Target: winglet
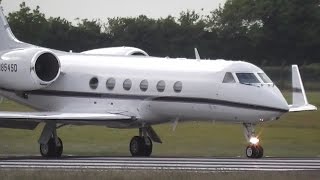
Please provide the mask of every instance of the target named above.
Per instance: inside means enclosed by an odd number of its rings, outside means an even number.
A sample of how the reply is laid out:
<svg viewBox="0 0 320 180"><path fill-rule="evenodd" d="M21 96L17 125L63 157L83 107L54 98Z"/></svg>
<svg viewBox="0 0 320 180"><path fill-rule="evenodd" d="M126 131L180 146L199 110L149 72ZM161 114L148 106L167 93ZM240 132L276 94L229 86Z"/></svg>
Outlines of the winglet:
<svg viewBox="0 0 320 180"><path fill-rule="evenodd" d="M197 49L198 48L194 48L195 53L195 57L199 62L201 59L199 53Z"/></svg>
<svg viewBox="0 0 320 180"><path fill-rule="evenodd" d="M288 105L290 106L290 112L306 111L310 111L317 110L317 107L314 106L308 103L308 102L303 84L301 78L298 66L296 65L292 65L292 91L293 89L292 96L292 105Z"/></svg>

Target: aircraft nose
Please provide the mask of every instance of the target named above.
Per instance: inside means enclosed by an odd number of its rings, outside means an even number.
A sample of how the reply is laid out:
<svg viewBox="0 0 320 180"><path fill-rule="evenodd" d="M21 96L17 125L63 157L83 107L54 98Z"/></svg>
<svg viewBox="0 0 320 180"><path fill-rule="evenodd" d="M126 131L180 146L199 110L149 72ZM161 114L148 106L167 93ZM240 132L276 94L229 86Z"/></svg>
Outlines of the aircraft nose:
<svg viewBox="0 0 320 180"><path fill-rule="evenodd" d="M275 86L274 86L273 90L274 96L273 102L274 100L274 106L285 111L289 111L289 106L286 100L280 90Z"/></svg>

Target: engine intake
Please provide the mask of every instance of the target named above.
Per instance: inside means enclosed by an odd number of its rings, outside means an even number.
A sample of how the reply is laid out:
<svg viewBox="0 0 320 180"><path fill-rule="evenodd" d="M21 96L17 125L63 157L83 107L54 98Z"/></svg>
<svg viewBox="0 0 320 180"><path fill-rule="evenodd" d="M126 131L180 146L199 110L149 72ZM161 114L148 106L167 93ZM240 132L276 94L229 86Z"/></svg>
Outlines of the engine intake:
<svg viewBox="0 0 320 180"><path fill-rule="evenodd" d="M53 80L57 77L58 74L60 69L60 65L59 61L56 56L50 53L47 52L42 54L37 58L35 65L35 72L39 79L43 81L49 82Z"/></svg>

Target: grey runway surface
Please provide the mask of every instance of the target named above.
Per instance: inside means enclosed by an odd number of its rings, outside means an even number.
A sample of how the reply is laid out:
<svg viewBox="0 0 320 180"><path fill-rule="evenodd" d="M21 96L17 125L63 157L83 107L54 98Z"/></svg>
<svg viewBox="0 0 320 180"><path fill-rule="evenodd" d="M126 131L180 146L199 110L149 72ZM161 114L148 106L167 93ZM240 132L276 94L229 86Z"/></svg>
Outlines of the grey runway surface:
<svg viewBox="0 0 320 180"><path fill-rule="evenodd" d="M0 168L4 168L11 169L9 168L30 169L72 169L79 170L88 169L105 170L109 169L120 170L177 170L200 171L295 171L316 170L320 171L320 158L311 159L299 159L277 158L253 159L229 158L173 158L157 157L145 158L123 157L74 157L64 157L60 159L43 159L39 157L0 157Z"/></svg>

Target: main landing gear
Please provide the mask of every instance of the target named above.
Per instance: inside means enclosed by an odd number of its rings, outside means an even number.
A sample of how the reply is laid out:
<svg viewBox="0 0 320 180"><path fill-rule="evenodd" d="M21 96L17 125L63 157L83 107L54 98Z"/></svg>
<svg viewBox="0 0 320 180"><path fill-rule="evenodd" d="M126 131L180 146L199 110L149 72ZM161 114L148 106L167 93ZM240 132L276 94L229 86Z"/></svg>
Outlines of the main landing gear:
<svg viewBox="0 0 320 180"><path fill-rule="evenodd" d="M151 155L153 146L151 139L148 137L135 136L131 139L130 146L130 151L132 156L136 157L138 156L143 157L149 157Z"/></svg>
<svg viewBox="0 0 320 180"><path fill-rule="evenodd" d="M52 137L48 142L44 144L40 144L40 152L43 157L50 158L56 158L61 157L61 156L63 152L63 145L61 140L62 139L58 138L57 144L55 138Z"/></svg>
<svg viewBox="0 0 320 180"><path fill-rule="evenodd" d="M155 132L151 126L147 127L145 127L139 128L139 136L134 136L131 140L129 147L131 155L135 157L149 157L152 153L153 145L152 141L159 143L163 143L162 142L160 138Z"/></svg>
<svg viewBox="0 0 320 180"><path fill-rule="evenodd" d="M262 147L259 143L259 139L255 135L254 125L252 124L248 124L244 123L244 133L247 140L250 144L247 146L246 151L246 156L249 158L262 158L263 156L264 151Z"/></svg>
<svg viewBox="0 0 320 180"><path fill-rule="evenodd" d="M65 125L57 126L55 122L48 122L50 123L46 123L44 127L40 137L38 141L40 145L40 153L43 157L48 158L58 158L62 156L63 150L63 145L62 141L57 135L57 129ZM152 153L153 146L153 142L158 143L162 143L161 139L160 138L151 126L147 126L145 127L139 128L139 136L134 136L131 140L129 147L132 156L149 157Z"/></svg>
<svg viewBox="0 0 320 180"><path fill-rule="evenodd" d="M57 132L56 131L57 127L55 123L47 123L45 126L39 139L40 149L40 155L41 153L42 157L49 158L60 158L63 152L63 144L61 139L57 136Z"/></svg>

